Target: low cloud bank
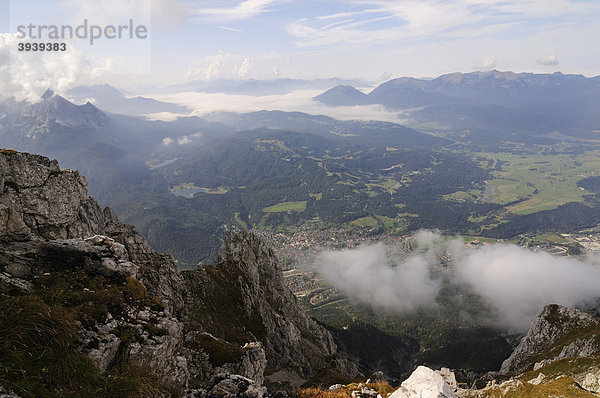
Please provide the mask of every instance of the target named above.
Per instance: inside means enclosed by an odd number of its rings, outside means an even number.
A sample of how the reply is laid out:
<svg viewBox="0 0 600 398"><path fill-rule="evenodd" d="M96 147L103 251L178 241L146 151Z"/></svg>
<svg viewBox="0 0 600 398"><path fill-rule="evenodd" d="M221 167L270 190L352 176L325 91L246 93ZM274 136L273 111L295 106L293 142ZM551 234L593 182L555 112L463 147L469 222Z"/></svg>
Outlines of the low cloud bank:
<svg viewBox="0 0 600 398"><path fill-rule="evenodd" d="M325 115L340 120L373 120L404 124L408 122L410 111L391 111L380 105L365 105L330 107L312 99L324 90L297 90L284 94L278 94L257 96L236 94L191 92L182 92L171 94L163 94L159 92L147 92L142 95L162 101L179 104L193 110L192 114L199 117L203 117L207 114L219 111L241 113L246 113L264 110L295 111L316 115ZM160 115L153 115L154 118L160 118Z"/></svg>
<svg viewBox="0 0 600 398"><path fill-rule="evenodd" d="M492 310L491 316L497 326L513 331L524 331L538 311L546 304L554 303L572 307L600 297L600 266L593 258L581 259L553 256L544 252L533 252L528 249L509 244L492 244L475 249L466 247L461 239L445 239L440 234L422 230L413 237L417 248L413 253L402 253L398 248L381 244L362 246L352 250L322 252L315 259L320 275L332 285L348 296L382 310L401 312L413 311L420 308L437 308L436 300L444 280L456 285L466 287L478 295ZM438 257L444 254L449 255L449 267L441 267Z"/></svg>
<svg viewBox="0 0 600 398"><path fill-rule="evenodd" d="M393 255L388 257L387 248L383 243L369 246L362 246L353 250L324 252L318 256L317 261L321 276L346 294L361 301L386 310L408 311L418 307L427 307L435 305L435 299L439 290L439 282L430 278L429 271L429 259L424 256L412 256L402 261L396 260Z"/></svg>

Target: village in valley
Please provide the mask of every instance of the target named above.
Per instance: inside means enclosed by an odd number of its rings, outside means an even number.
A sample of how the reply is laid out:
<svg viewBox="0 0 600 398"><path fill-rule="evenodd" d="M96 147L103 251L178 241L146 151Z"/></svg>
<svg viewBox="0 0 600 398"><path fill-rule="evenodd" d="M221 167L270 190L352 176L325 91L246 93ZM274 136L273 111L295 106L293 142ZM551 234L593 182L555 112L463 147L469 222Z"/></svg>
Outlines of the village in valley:
<svg viewBox="0 0 600 398"><path fill-rule="evenodd" d="M399 233L395 231L382 233L373 228L330 228L317 223L306 223L299 226L280 226L276 228L264 228L256 232L274 248L283 270L287 285L298 298L302 298L313 308L342 298L341 294L334 288L328 285L318 274L318 266L315 262L315 255L326 250L342 250L355 248L362 245L381 243L398 248L408 255L414 248L412 235ZM466 247L473 249L496 243L509 243L528 248L535 252L542 251L558 256L575 256L600 250L600 231L592 229L573 234L546 233L534 236L520 235L514 239L508 240L479 237L463 237ZM440 266L446 266L450 263L450 257L444 253L440 258Z"/></svg>

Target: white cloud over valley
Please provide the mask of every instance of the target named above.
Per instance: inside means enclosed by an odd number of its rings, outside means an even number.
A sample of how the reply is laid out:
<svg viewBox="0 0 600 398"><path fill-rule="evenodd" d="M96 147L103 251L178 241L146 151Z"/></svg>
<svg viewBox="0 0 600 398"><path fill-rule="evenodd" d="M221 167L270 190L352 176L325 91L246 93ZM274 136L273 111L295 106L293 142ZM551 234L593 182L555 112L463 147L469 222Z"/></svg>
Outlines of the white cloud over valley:
<svg viewBox="0 0 600 398"><path fill-rule="evenodd" d="M163 101L184 105L193 110L192 114L201 117L209 113L221 111L243 113L265 110L298 111L316 115L326 115L341 120L372 120L387 121L397 123L407 123L407 116L401 112L388 110L382 105L347 106L330 107L312 99L323 92L323 90L298 90L285 94L256 96L246 95L236 95L220 93L184 92L172 94L146 93L144 95ZM156 115L151 118L167 120L173 119L174 115L170 114Z"/></svg>
<svg viewBox="0 0 600 398"><path fill-rule="evenodd" d="M315 262L320 274L332 285L348 296L382 310L399 312L414 311L420 308L434 308L443 278L480 296L493 311L487 315L494 324L511 331L524 331L532 319L543 306L553 303L572 307L600 297L600 291L597 283L600 279L600 265L595 258L580 259L554 256L544 252L533 252L528 249L508 244L491 244L477 249L467 248L461 239L447 239L436 233L421 230L414 238L419 249L410 254L401 253L397 248L379 244L341 251L326 251L316 257ZM451 266L446 269L440 268L438 256L445 253L450 256Z"/></svg>

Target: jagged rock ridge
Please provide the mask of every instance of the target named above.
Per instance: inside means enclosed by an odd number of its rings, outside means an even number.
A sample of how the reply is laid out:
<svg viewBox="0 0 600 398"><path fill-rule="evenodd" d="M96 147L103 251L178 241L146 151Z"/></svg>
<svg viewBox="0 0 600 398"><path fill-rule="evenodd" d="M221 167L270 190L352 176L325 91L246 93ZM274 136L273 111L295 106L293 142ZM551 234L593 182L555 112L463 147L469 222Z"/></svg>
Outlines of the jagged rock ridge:
<svg viewBox="0 0 600 398"><path fill-rule="evenodd" d="M337 348L330 333L306 315L293 295L285 285L282 272L272 249L254 234L243 231L228 234L214 265L183 273L187 284L186 310L185 321L193 329L206 330L229 341L242 344L246 341L261 341L270 367L282 370L270 378L298 385L322 368L336 369L340 373L352 375L357 373L357 367L345 358L337 356ZM205 316L206 312L218 314L210 319Z"/></svg>
<svg viewBox="0 0 600 398"><path fill-rule="evenodd" d="M513 375L535 368L539 368L553 360L558 360L569 357L591 357L600 353L600 319L592 315L578 310L557 305L546 305L533 320L528 331L511 355L501 366L500 374Z"/></svg>
<svg viewBox="0 0 600 398"><path fill-rule="evenodd" d="M256 236L245 232L228 236L215 265L179 274L171 256L154 252L132 226L122 224L109 208L101 209L95 201L87 196L87 182L77 171L61 170L56 162L44 157L0 149L0 292L6 297L33 292L47 285L52 278L66 282L79 300L91 300L99 294L112 294L106 307L99 306L90 317L87 309L79 322L80 350L89 355L101 371L107 371L123 360L145 367L167 385L182 391L188 389L188 396L223 394L261 396L265 369L270 368L270 377L285 384L293 381L302 382L324 368L355 377L357 366L339 354L330 334L304 313L283 282L283 277L272 251Z"/></svg>

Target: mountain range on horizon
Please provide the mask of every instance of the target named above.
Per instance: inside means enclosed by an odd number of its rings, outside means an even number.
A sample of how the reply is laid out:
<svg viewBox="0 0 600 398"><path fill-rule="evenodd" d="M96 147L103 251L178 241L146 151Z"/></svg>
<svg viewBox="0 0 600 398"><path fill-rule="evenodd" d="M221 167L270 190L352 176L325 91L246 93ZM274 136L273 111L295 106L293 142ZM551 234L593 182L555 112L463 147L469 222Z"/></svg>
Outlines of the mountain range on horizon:
<svg viewBox="0 0 600 398"><path fill-rule="evenodd" d="M337 101L351 102L348 97L355 99L358 105L366 103L386 105L395 108L428 105L435 105L437 101L458 100L488 103L505 106L518 106L545 97L545 101L552 101L554 97L568 98L596 94L600 83L600 76L586 77L582 75L564 74L560 72L549 74L519 73L494 70L486 72L477 72L465 73L455 72L428 79L408 77L395 78L380 84L367 93L348 85L339 85L314 98L328 105L337 106L342 105ZM391 98L395 96L395 101Z"/></svg>
<svg viewBox="0 0 600 398"><path fill-rule="evenodd" d="M172 94L187 91L236 95L260 96L287 93L308 88L326 90L313 98L318 102L331 106L384 105L390 109L413 110L422 107L437 107L455 105L499 106L511 109L538 112L540 104L545 107L562 105L575 101L568 109L572 113L583 99L597 96L597 91L600 86L600 77L588 77L557 72L550 74L520 73L493 70L487 72L451 73L432 78L399 77L383 82L366 92L363 87L373 87L372 83L357 80L329 79L304 80L292 79L244 80L222 79L206 82L194 82L152 89L152 91ZM184 105L165 102L142 96L125 96L121 90L108 84L98 84L74 87L64 92L64 96L79 104L90 102L99 108L110 113L138 116L162 113L168 113L183 116L192 111Z"/></svg>
<svg viewBox="0 0 600 398"><path fill-rule="evenodd" d="M329 106L382 105L391 110L402 111L411 127L427 125L434 130L464 130L483 129L530 131L535 134L553 132L585 138L594 137L593 131L600 122L596 109L600 106L600 77L586 77L582 75L566 75L559 72L551 74L516 73L493 70L489 72L451 73L432 79L399 78L382 83L367 94L353 87L337 86L315 97L315 100ZM439 127L432 127L432 121Z"/></svg>
<svg viewBox="0 0 600 398"><path fill-rule="evenodd" d="M88 86L77 86L67 91L65 95L77 103L82 103L91 102L100 109L111 113L135 116L140 116L161 113L170 113L183 115L191 113L189 108L180 105L158 101L154 99L140 96L130 97L126 97L119 89L107 84L99 84Z"/></svg>
<svg viewBox="0 0 600 398"><path fill-rule="evenodd" d="M325 116L317 116L299 112L265 111L242 114L227 112L218 112L199 117L181 117L173 121L153 121L140 117L110 113L90 103L77 106L59 95L49 92L36 104L7 102L0 105L0 139L3 146L47 155L59 159L65 167L80 169L90 178L92 193L104 204L111 204L129 222L134 222L153 244L163 250L171 250L182 261L193 264L215 255L223 231L213 235L213 231L229 223L239 224L234 217L236 210L245 218L249 205L244 198L241 203L236 186L260 187L259 181L267 179L284 181L281 191L260 206L252 203L254 218L243 222L259 223L266 207L291 200L303 201L309 199L308 195L299 195L290 178L283 176L298 170L318 170L331 178L337 189L349 183L356 184L356 177L366 172L373 174L361 183L378 184L376 165L370 158L378 154L387 157L383 169L399 164L412 165L411 153L431 154L468 147L472 149L495 150L513 142L531 145L545 145L562 142L586 142L598 135L589 127L599 116L592 106L599 79L557 74L548 75L520 74L493 71L488 73L452 74L429 80L397 79L384 83L367 95L344 89L345 103L362 102L375 93L381 98L391 98L392 103L411 101L422 105L410 113L409 118L417 119L409 127L387 122L341 121ZM182 184L218 191L226 185L214 172L223 169L237 170L237 185L224 188L232 191L219 198L231 200L232 211L219 210L219 217L214 217L214 204L197 202L198 217L161 217L152 212L160 208L169 209L169 215L190 212L189 206L194 200L177 197L170 190ZM508 103L515 93L531 92L522 98L535 101L540 92L548 93L559 88L572 95L567 101L571 106L562 107L553 102L536 111L526 110L529 105L500 105L474 99L499 96L498 103ZM339 192L316 204L321 216L332 211L326 209L356 194ZM190 240L195 234L210 237L206 246L193 251L179 243ZM455 209L454 224L459 231L472 224ZM395 216L397 207L388 208L377 200L369 199L373 206L389 216ZM363 217L375 210L357 208L338 220ZM249 159L260 159L254 172L240 175ZM453 208L460 204L431 197L441 205ZM143 198L144 203L134 211L126 204ZM161 230L178 238L172 242L163 242ZM589 102L589 107L574 110L578 98ZM204 156L221 161L218 167L202 160ZM414 228L425 223L424 219L408 219ZM118 96L118 91L110 86L99 86L103 90ZM282 167L272 169L267 166L272 163L281 163ZM481 211L496 206L486 202ZM272 220L282 215L266 213ZM416 169L432 167L416 163ZM266 147L264 142L283 143ZM433 182L422 181L423 189ZM399 149L404 155L388 153ZM415 208L415 214L425 210Z"/></svg>

